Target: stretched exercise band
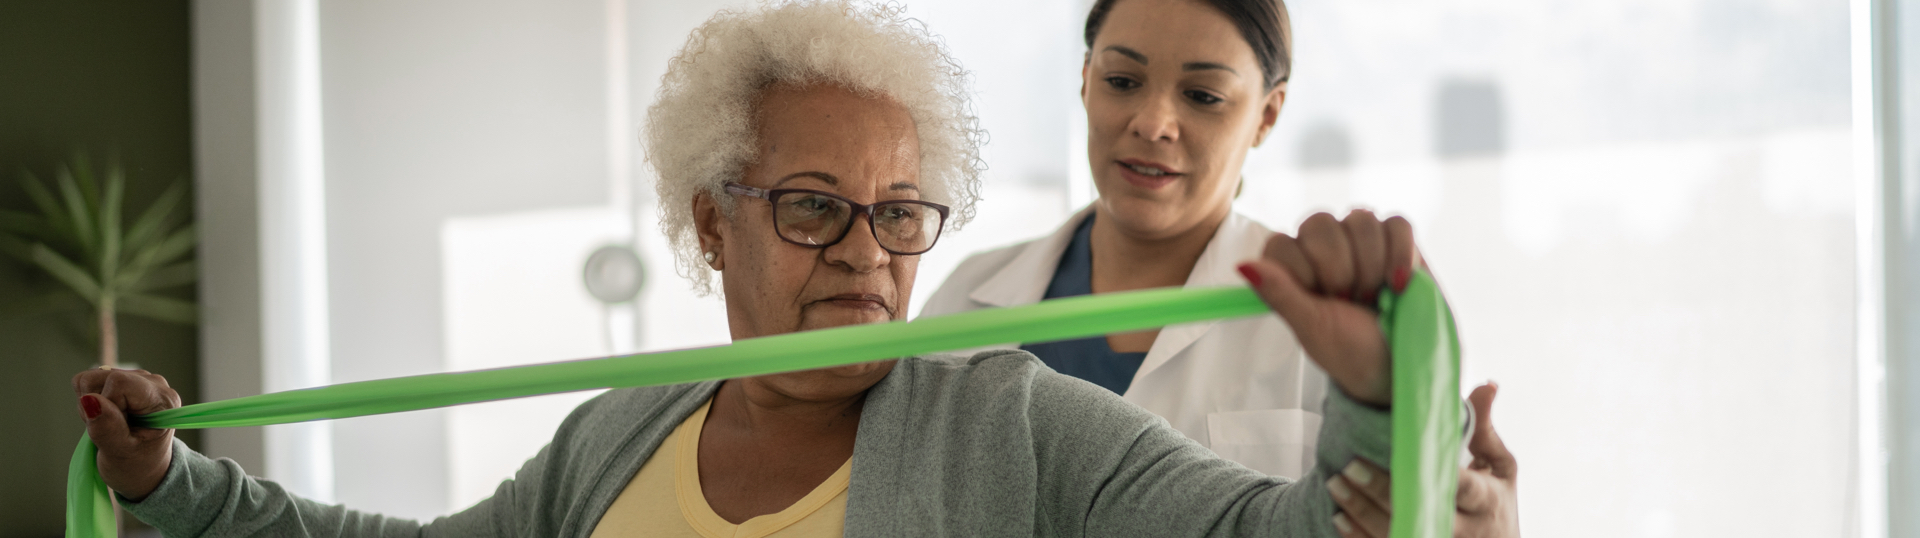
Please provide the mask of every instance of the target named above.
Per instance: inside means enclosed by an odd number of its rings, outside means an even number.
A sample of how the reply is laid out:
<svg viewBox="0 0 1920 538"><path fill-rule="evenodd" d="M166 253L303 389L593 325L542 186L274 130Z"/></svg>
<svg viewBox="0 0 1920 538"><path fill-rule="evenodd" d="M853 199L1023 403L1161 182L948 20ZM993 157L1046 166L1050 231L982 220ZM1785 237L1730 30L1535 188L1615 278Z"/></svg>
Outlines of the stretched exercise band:
<svg viewBox="0 0 1920 538"><path fill-rule="evenodd" d="M1247 287L1201 289L1171 288L1068 298L1019 307L977 311L905 322L849 326L737 341L731 345L486 370L423 375L348 383L209 402L133 417L136 426L185 429L268 425L409 411L562 392L673 384L820 368L1011 342L1039 342L1078 338L1192 322L1266 314L1269 308ZM1438 538L1450 535L1459 434L1458 355L1450 313L1429 276L1418 271L1401 294L1383 294L1381 319L1392 349L1394 376L1392 491L1394 514L1391 538ZM110 537L115 524L108 490L97 473L95 445L84 434L70 462L67 497L68 538Z"/></svg>

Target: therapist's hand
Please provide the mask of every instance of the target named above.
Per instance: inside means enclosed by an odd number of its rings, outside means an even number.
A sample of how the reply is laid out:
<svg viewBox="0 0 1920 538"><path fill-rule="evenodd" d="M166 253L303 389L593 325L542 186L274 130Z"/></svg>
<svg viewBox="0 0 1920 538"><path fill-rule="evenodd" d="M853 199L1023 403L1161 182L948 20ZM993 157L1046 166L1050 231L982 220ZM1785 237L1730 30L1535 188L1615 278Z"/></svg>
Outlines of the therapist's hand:
<svg viewBox="0 0 1920 538"><path fill-rule="evenodd" d="M1478 420L1466 445L1473 462L1459 473L1456 495L1456 511L1453 536L1457 538L1519 538L1517 499L1517 463L1493 428L1491 421L1491 406L1498 389L1497 384L1489 383L1475 389L1469 398ZM1341 512L1335 516L1335 527L1344 538L1387 538L1391 518L1390 477L1387 471L1362 460L1355 460L1340 474L1329 480L1327 486Z"/></svg>
<svg viewBox="0 0 1920 538"><path fill-rule="evenodd" d="M105 485L133 502L141 501L156 488L167 473L171 460L173 430L131 427L128 422L129 415L152 413L181 406L181 399L162 376L142 370L92 369L78 374L72 379L80 413L86 421L88 433L98 450L97 466Z"/></svg>
<svg viewBox="0 0 1920 538"><path fill-rule="evenodd" d="M1381 221L1371 211L1355 210L1342 220L1322 212L1307 218L1298 230L1299 238L1276 233L1267 243L1262 257L1240 265L1240 270L1264 301L1290 325L1305 351L1347 395L1360 402L1383 407L1391 404L1391 380L1386 339L1378 324L1374 303L1382 287L1403 290L1415 266L1423 266L1409 223L1398 216Z"/></svg>
<svg viewBox="0 0 1920 538"><path fill-rule="evenodd" d="M1475 389L1469 397L1476 416L1475 428L1466 446L1473 459L1469 466L1461 471L1456 500L1455 536L1461 538L1515 538L1519 536L1517 497L1517 462L1492 426L1491 407L1499 388L1497 384L1490 382Z"/></svg>

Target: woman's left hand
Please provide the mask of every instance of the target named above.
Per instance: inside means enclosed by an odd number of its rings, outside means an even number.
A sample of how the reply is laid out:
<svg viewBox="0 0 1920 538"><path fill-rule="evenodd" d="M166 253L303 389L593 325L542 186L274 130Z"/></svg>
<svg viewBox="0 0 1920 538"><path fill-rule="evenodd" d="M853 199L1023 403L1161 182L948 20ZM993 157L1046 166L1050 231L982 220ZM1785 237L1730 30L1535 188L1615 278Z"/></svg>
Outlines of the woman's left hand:
<svg viewBox="0 0 1920 538"><path fill-rule="evenodd" d="M1268 240L1262 258L1242 264L1239 269L1267 304L1287 322L1307 353L1350 398L1377 406L1389 406L1392 398L1388 346L1373 306L1382 287L1403 290L1414 267L1422 265L1409 222L1398 216L1381 221L1370 211L1354 210L1343 221L1323 212L1311 216L1299 227L1298 238L1278 233Z"/></svg>
<svg viewBox="0 0 1920 538"><path fill-rule="evenodd" d="M1453 533L1454 538L1519 538L1517 499L1517 463L1493 428L1491 421L1491 406L1498 389L1497 385L1490 383L1475 389L1469 398L1478 420L1466 446L1473 459L1470 466L1460 471L1456 496L1456 511ZM1390 521L1390 477L1387 471L1363 460L1355 460L1339 475L1327 481L1329 491L1342 512L1335 516L1335 527L1344 538L1387 538Z"/></svg>

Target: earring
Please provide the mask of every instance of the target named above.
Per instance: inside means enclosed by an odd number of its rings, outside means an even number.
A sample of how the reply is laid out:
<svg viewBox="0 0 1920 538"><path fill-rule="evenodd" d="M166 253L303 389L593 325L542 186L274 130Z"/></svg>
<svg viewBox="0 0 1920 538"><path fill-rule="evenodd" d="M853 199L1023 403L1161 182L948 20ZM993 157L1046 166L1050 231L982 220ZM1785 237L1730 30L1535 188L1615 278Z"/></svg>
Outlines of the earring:
<svg viewBox="0 0 1920 538"><path fill-rule="evenodd" d="M711 264L716 260L717 256L716 252L710 251L705 252L703 257L705 262Z"/></svg>

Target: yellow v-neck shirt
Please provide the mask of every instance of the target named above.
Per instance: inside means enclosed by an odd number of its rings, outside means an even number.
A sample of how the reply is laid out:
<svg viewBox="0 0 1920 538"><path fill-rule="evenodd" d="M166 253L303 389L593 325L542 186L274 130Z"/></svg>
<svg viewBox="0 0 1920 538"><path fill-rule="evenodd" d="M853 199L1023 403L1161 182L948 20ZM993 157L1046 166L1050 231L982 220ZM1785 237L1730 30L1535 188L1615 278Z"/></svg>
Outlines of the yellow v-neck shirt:
<svg viewBox="0 0 1920 538"><path fill-rule="evenodd" d="M604 514L590 537L595 538L638 536L676 538L810 538L843 536L851 459L807 495L785 510L752 518L738 525L730 523L716 514L707 503L699 481L698 445L705 419L711 404L711 399L678 425L647 460Z"/></svg>

